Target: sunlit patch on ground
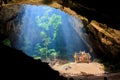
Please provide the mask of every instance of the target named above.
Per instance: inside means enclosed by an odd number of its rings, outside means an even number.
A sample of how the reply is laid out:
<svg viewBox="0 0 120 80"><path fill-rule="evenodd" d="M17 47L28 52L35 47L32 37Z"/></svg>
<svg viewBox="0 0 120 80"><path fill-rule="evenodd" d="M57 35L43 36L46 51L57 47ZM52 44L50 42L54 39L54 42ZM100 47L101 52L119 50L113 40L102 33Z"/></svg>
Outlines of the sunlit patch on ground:
<svg viewBox="0 0 120 80"><path fill-rule="evenodd" d="M104 68L104 66L102 64L94 62L90 63L82 63L68 62L70 63L62 64L57 63L53 66L52 67L52 68L58 71L63 75L69 76L73 76L86 75L93 75L100 76L104 74L105 73Z"/></svg>

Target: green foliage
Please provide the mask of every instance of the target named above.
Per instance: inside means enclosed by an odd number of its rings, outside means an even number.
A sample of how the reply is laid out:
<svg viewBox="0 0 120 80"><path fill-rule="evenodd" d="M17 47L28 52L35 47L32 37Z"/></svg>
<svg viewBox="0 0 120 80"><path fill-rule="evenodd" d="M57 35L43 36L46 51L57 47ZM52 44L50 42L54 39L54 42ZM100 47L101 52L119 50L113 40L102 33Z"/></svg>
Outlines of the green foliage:
<svg viewBox="0 0 120 80"><path fill-rule="evenodd" d="M48 31L50 26L54 28L54 33L53 34L54 38L52 39L55 39L56 38L57 30L59 26L62 22L61 20L61 16L56 14L52 14L52 16L48 16L48 11L46 11L44 15L42 17L38 16L36 17L36 21L38 25L38 26L46 31ZM43 33L43 32L42 31L42 33Z"/></svg>
<svg viewBox="0 0 120 80"><path fill-rule="evenodd" d="M45 32L43 30L42 32L41 30L40 35L42 38L46 38L47 36Z"/></svg>
<svg viewBox="0 0 120 80"><path fill-rule="evenodd" d="M62 23L61 20L61 16L54 14L53 14L50 19L51 24L52 22L52 27L53 25L56 30L59 24L60 25Z"/></svg>
<svg viewBox="0 0 120 80"><path fill-rule="evenodd" d="M49 54L54 57L54 60L58 55L58 53L54 50L56 49L49 49L48 46L53 40L54 42L54 38L55 39L57 35L57 31L59 26L62 22L61 20L61 16L56 14L52 14L50 17L48 14L48 12L51 10L47 10L49 11L46 11L44 15L42 17L38 16L36 18L36 22L38 26L38 28L39 26L42 31L40 33L41 40L44 42L41 44L45 45L41 47L39 42L38 44L37 42L36 46L40 55L40 56L45 55L46 57L46 61L48 58L48 54ZM46 32L50 30L50 28L51 26L53 30L54 29L52 33L52 34L51 38L48 33Z"/></svg>
<svg viewBox="0 0 120 80"><path fill-rule="evenodd" d="M41 57L40 56L36 56L36 57L33 58L37 60L41 59Z"/></svg>
<svg viewBox="0 0 120 80"><path fill-rule="evenodd" d="M54 61L58 55L58 53L54 51L54 53L53 51L50 55L54 58Z"/></svg>
<svg viewBox="0 0 120 80"><path fill-rule="evenodd" d="M47 49L48 48L42 47L44 48L40 48L39 51L41 55L46 55L43 53L46 53Z"/></svg>
<svg viewBox="0 0 120 80"><path fill-rule="evenodd" d="M7 46L11 47L11 43L9 39L5 39L4 41L3 39L3 44Z"/></svg>
<svg viewBox="0 0 120 80"><path fill-rule="evenodd" d="M37 60L41 59L41 57L36 55L33 55L32 57Z"/></svg>
<svg viewBox="0 0 120 80"><path fill-rule="evenodd" d="M50 53L55 52L55 49L50 49L46 52Z"/></svg>
<svg viewBox="0 0 120 80"><path fill-rule="evenodd" d="M53 15L49 17L48 14L49 13L45 13L42 17L37 16L36 19L36 21L39 27L46 29L44 30L49 30L49 26L53 26L55 30L56 29L57 29L58 26L62 23L61 20L61 16L60 15L52 14Z"/></svg>

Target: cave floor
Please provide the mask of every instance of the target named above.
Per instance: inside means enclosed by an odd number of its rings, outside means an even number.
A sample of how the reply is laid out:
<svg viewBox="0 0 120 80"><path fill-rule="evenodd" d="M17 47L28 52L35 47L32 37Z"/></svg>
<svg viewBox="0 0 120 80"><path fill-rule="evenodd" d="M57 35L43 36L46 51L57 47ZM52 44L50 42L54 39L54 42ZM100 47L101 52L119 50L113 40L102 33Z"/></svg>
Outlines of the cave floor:
<svg viewBox="0 0 120 80"><path fill-rule="evenodd" d="M60 64L56 62L55 65L52 66L53 69L59 71L61 75L65 76L66 77L71 78L71 77L76 80L80 80L78 79L83 80L103 80L105 76L106 78L107 76L108 80L119 80L120 78L120 73L109 73L104 70L104 68L103 64L97 63L98 62L84 63L79 63L71 62L64 64Z"/></svg>
<svg viewBox="0 0 120 80"><path fill-rule="evenodd" d="M62 74L65 74L70 76L83 75L95 75L99 76L104 74L105 73L104 68L104 66L102 64L94 62L90 63L82 63L68 62L70 63L62 64L59 65L59 63L57 63L53 66L51 67L54 69L58 71Z"/></svg>

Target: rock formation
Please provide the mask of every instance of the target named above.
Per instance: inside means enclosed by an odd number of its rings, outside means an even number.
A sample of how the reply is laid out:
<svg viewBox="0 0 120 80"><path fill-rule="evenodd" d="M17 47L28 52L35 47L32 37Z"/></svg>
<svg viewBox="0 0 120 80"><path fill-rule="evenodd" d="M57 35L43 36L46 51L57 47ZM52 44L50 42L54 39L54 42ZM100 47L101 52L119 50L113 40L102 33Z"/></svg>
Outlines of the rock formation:
<svg viewBox="0 0 120 80"><path fill-rule="evenodd" d="M37 79L43 79L47 80L45 79L56 80L66 80L66 78L60 75L58 71L53 70L47 63L42 62L39 60L35 60L31 57L29 57L22 52L23 51L16 50L7 46L0 44L0 54L1 52L0 56L1 54L0 61L1 67L0 71L1 70L0 74L1 72L1 77L5 76L4 79L8 78L9 76L9 79L17 79L15 78L24 79L24 78L31 79L31 78L34 79L32 78Z"/></svg>
<svg viewBox="0 0 120 80"><path fill-rule="evenodd" d="M119 55L120 51L120 31L109 27L105 24L102 24L97 22L93 20L92 20L89 25L87 25L88 34L90 38L92 47L93 47L96 54L104 58L107 58L111 61L117 60L120 58L118 57L120 54Z"/></svg>
<svg viewBox="0 0 120 80"><path fill-rule="evenodd" d="M59 3L70 8L75 11L79 14L83 16L84 16L90 20L88 21L95 20L96 20L101 23L106 24L110 27L111 27L115 28L120 29L119 24L120 26L119 21L120 19L119 14L120 14L118 10L119 10L120 5L118 3L120 2L116 1L112 1L114 0L109 1L99 0L95 1L97 0L88 0L90 1L86 0L57 0Z"/></svg>

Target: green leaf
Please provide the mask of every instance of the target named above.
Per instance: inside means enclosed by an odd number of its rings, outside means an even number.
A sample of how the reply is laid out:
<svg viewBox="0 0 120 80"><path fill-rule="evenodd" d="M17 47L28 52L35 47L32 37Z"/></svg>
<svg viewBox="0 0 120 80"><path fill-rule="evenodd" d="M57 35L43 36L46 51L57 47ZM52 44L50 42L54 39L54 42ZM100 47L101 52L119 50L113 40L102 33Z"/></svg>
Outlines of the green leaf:
<svg viewBox="0 0 120 80"><path fill-rule="evenodd" d="M5 39L4 41L3 39L3 44L7 46L11 47L11 43L9 39Z"/></svg>
<svg viewBox="0 0 120 80"><path fill-rule="evenodd" d="M39 51L41 55L45 55L47 48L40 48Z"/></svg>
<svg viewBox="0 0 120 80"><path fill-rule="evenodd" d="M55 52L55 49L50 49L49 48L48 53Z"/></svg>
<svg viewBox="0 0 120 80"><path fill-rule="evenodd" d="M53 56L57 56L59 54L56 52L52 52L51 55Z"/></svg>
<svg viewBox="0 0 120 80"><path fill-rule="evenodd" d="M36 56L36 57L33 58L37 60L41 59L41 57L40 56Z"/></svg>

